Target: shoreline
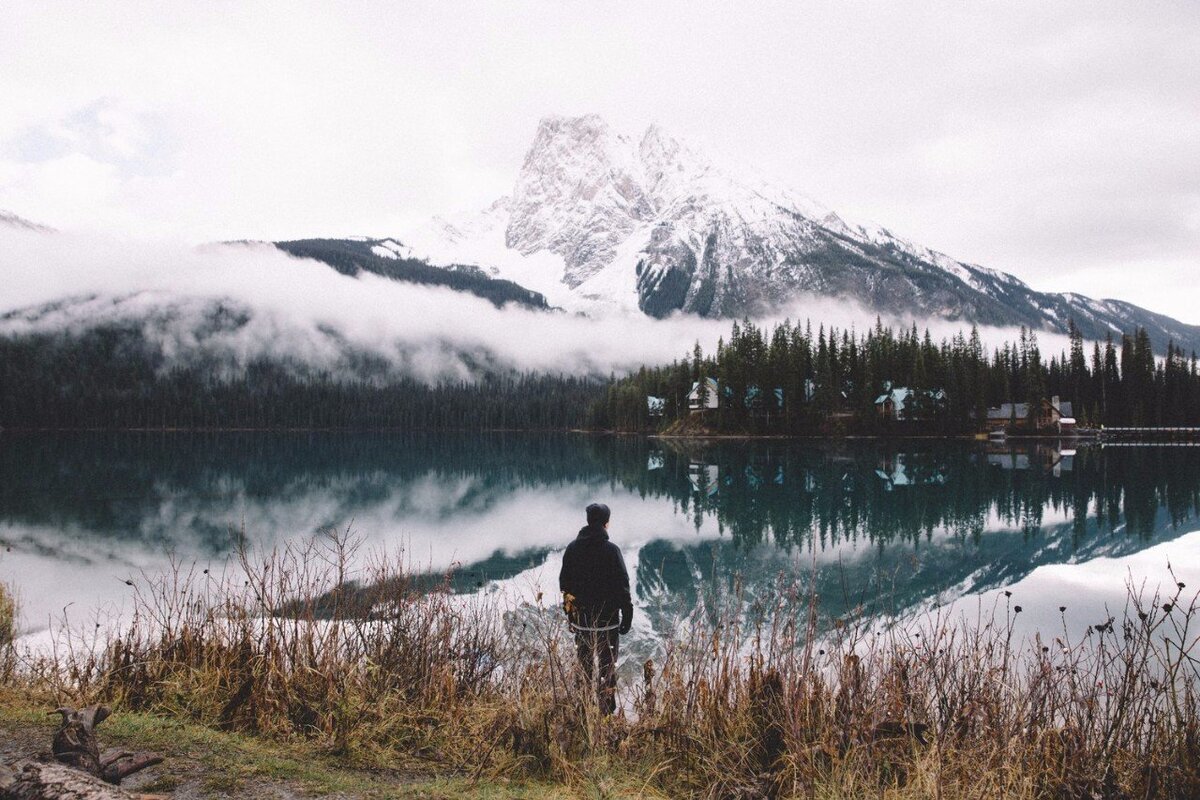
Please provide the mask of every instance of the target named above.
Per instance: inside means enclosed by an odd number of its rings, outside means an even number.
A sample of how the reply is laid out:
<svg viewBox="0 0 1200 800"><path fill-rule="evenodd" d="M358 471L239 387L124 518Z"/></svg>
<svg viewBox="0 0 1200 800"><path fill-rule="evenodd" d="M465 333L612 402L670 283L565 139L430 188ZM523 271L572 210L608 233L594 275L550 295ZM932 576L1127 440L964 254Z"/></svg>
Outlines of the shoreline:
<svg viewBox="0 0 1200 800"><path fill-rule="evenodd" d="M938 440L988 443L987 439L979 434L880 433L840 434L668 433L614 430L593 430L574 428L523 429L519 428L439 428L435 429L391 428L283 427L212 427L190 428L177 427L155 428L140 427L110 428L0 428L0 436L7 434L30 435L35 434L104 433L120 434L131 433L191 434L240 433L435 434L455 433L498 434L540 434L639 437L668 440L727 440L731 441L772 440L839 441ZM1019 434L1008 436L1004 441L1069 441L1083 443L1102 443L1102 438L1094 436L1070 436L1054 434ZM1158 442L1154 438L1122 441Z"/></svg>
<svg viewBox="0 0 1200 800"><path fill-rule="evenodd" d="M372 797L572 797L582 773L604 781L607 797L781 797L770 786L803 786L812 796L846 797L846 787L891 786L896 798L976 799L981 779L994 797L1100 796L1101 776L1133 797L1179 797L1200 783L1191 737L1198 709L1159 687L1192 687L1186 630L1200 612L1196 592L1138 593L1128 586L1126 611L1049 650L1037 639L1013 641L1013 619L1023 608L1000 599L973 621L930 616L912 626L878 627L852 615L828 637L814 638L805 623L767 624L817 613L815 596L780 594L764 606L733 604L712 620L699 608L684 615L663 648L618 681L618 694L633 713L606 718L596 715L592 690L581 680L555 604L509 624L533 628L529 646L514 647L508 634L480 617L461 613L442 596L396 595L405 574L391 561L372 574L340 575L337 557L315 572L298 572L314 552L294 551L250 560L214 583L168 580L147 586L136 605L146 611L184 596L171 613L171 636L158 636L146 623L92 655L75 649L60 650L33 672L18 658L0 673L0 762L30 757L53 735L46 712L68 695L73 704L106 703L116 714L98 734L104 744L158 752L168 760L129 781L133 791L188 791L187 797L258 796L285 786L289 797L338 795L349 800ZM345 587L347 578L375 587L364 603L338 604L328 618L320 613L330 578ZM1076 729L1068 749L1060 748L1062 719L1085 718L1097 723ZM290 595L298 598L285 614L262 614ZM446 643L452 639L472 645L468 659ZM391 610L382 617L370 613L385 601ZM797 731L786 724L792 717L807 722ZM1063 672L1077 680L1045 680Z"/></svg>

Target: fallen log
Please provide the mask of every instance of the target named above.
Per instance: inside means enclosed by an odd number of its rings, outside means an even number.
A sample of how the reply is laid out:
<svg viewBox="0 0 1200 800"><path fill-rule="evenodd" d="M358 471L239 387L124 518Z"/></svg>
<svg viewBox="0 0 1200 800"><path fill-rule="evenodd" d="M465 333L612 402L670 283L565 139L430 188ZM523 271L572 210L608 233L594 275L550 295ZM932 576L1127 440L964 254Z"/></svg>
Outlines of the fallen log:
<svg viewBox="0 0 1200 800"><path fill-rule="evenodd" d="M0 768L0 800L135 800L133 795L93 775L62 764L25 761L10 769Z"/></svg>
<svg viewBox="0 0 1200 800"><path fill-rule="evenodd" d="M63 722L53 739L52 750L56 759L60 762L97 777L111 784L118 785L127 776L145 768L162 762L163 758L156 754L143 752L107 751L102 757L94 727L107 719L111 712L104 706L92 706L78 710L62 706L54 712L62 715Z"/></svg>
<svg viewBox="0 0 1200 800"><path fill-rule="evenodd" d="M137 771L162 762L163 757L152 753L111 750L101 755L94 728L111 714L105 706L93 706L82 709L63 707L53 712L62 715L62 724L56 732L52 742L52 753L58 763L33 760L25 760L8 767L0 764L0 800L132 800L136 796L117 787L121 780Z"/></svg>

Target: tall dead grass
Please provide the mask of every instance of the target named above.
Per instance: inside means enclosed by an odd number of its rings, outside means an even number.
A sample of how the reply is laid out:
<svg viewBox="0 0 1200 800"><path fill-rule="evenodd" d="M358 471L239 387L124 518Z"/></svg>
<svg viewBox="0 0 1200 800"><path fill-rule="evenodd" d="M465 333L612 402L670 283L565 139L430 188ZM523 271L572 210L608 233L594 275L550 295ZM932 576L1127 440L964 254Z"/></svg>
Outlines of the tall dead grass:
<svg viewBox="0 0 1200 800"><path fill-rule="evenodd" d="M599 772L617 774L668 795L705 797L1200 798L1200 714L1197 710L1197 596L1185 597L1182 583L1170 597L1145 597L1131 591L1123 617L1094 625L1079 639L1066 633L1021 642L1013 633L1017 607L1003 603L980 622L934 618L888 629L856 618L820 622L819 604L783 590L771 601L746 602L737 593L684 619L635 681L622 678L627 709L614 720L599 717L589 688L580 685L572 647L552 597L517 608L454 595L447 588L418 585L400 560L386 554L357 552L351 536L334 533L308 545L240 557L218 576L186 566L133 586L135 617L118 633L26 663L15 680L36 681L75 701L95 700L266 736L314 738L355 763L397 766L419 761L482 778L538 776L572 783Z"/></svg>
<svg viewBox="0 0 1200 800"><path fill-rule="evenodd" d="M14 595L5 583L0 583L0 647L4 647L12 643L16 636L16 623L17 609Z"/></svg>
<svg viewBox="0 0 1200 800"><path fill-rule="evenodd" d="M15 595L6 584L0 582L0 681L6 681L11 680L15 665L15 653L13 645L17 635L18 610Z"/></svg>

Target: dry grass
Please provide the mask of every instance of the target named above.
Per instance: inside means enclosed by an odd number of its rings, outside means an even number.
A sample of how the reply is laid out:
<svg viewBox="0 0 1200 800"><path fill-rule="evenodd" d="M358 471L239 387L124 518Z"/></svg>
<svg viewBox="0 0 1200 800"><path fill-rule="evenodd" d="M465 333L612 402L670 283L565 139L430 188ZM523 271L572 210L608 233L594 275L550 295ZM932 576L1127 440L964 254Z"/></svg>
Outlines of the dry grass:
<svg viewBox="0 0 1200 800"><path fill-rule="evenodd" d="M90 645L78 642L47 657L25 660L13 680L34 683L75 702L94 700L275 740L301 739L352 764L442 772L482 781L536 777L601 795L614 785L637 794L708 797L1189 798L1200 796L1200 713L1197 709L1197 597L1143 597L1131 592L1125 615L1073 641L1065 632L1044 642L1015 642L1012 609L1003 606L981 624L933 619L884 631L854 618L818 626L819 608L794 593L781 592L773 603L748 603L734 597L682 621L636 687L623 686L632 714L602 720L577 676L572 649L553 605L504 609L414 584L400 561L383 554L358 554L348 536L339 534L302 548L242 557L220 576L182 568L134 587L137 614L123 632Z"/></svg>
<svg viewBox="0 0 1200 800"><path fill-rule="evenodd" d="M15 666L15 653L13 644L17 634L17 626L18 610L14 594L5 583L0 582L0 682L7 682L12 679Z"/></svg>
<svg viewBox="0 0 1200 800"><path fill-rule="evenodd" d="M16 635L16 615L17 609L15 599L13 594L6 584L0 582L0 647L4 647L12 643Z"/></svg>

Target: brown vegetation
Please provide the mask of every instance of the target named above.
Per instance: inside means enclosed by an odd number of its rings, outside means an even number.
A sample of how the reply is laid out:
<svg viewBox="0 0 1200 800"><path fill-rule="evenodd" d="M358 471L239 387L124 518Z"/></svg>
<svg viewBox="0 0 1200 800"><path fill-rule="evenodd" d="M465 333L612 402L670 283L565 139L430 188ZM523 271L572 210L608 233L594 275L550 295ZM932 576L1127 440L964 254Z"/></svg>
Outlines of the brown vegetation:
<svg viewBox="0 0 1200 800"><path fill-rule="evenodd" d="M16 634L16 605L15 600L11 592L5 584L0 583L0 648L4 648L11 644Z"/></svg>
<svg viewBox="0 0 1200 800"><path fill-rule="evenodd" d="M122 631L92 648L62 648L53 656L25 659L10 680L36 683L66 700L99 702L277 739L303 738L354 764L454 773L480 780L534 777L575 784L605 772L663 795L700 797L1189 798L1200 796L1200 713L1197 709L1196 598L1131 596L1125 617L1094 626L1078 641L1064 633L1044 641L1016 642L1007 605L981 624L933 620L884 630L855 618L819 623L819 607L796 593L781 592L772 604L730 601L681 621L655 663L640 665L638 681L623 679L626 713L603 720L582 688L555 603L509 608L416 586L400 562L386 555L359 555L345 536L332 536L308 547L243 557L220 576L185 568L134 586L136 615Z"/></svg>
<svg viewBox="0 0 1200 800"><path fill-rule="evenodd" d="M11 678L15 663L15 656L13 643L17 635L17 606L13 593L4 583L0 583L0 682L6 682Z"/></svg>

